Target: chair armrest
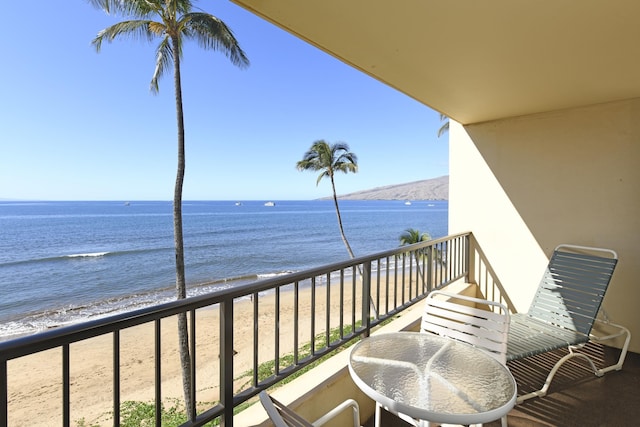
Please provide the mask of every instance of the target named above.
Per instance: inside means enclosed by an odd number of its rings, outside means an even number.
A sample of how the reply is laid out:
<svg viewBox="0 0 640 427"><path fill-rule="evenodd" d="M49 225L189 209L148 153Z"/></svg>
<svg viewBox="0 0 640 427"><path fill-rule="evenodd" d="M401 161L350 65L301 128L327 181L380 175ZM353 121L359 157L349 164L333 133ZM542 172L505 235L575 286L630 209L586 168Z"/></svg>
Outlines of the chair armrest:
<svg viewBox="0 0 640 427"><path fill-rule="evenodd" d="M337 416L345 410L352 409L353 413L353 427L360 427L359 405L355 400L351 399L347 399L339 405L312 423L313 427L319 427L325 424Z"/></svg>

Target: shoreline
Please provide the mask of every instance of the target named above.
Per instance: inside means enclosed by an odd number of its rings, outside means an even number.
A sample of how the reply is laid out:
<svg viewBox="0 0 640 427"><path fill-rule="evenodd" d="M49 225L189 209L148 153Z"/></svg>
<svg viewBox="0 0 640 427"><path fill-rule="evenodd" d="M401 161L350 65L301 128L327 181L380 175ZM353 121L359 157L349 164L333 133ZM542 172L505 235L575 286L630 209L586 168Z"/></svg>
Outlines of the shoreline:
<svg viewBox="0 0 640 427"><path fill-rule="evenodd" d="M0 323L0 342L4 342L25 337L52 330L112 316L169 302L175 301L175 289L171 287L163 287L146 292L126 295L99 300L76 306L67 306L48 310L29 313L20 317L6 319ZM232 278L220 279L189 284L187 289L188 297L192 297L214 292L238 285L243 285L275 277L281 277L295 272L291 271L280 271L280 272L245 275ZM308 287L307 281L299 283L301 289ZM245 299L250 300L249 295Z"/></svg>

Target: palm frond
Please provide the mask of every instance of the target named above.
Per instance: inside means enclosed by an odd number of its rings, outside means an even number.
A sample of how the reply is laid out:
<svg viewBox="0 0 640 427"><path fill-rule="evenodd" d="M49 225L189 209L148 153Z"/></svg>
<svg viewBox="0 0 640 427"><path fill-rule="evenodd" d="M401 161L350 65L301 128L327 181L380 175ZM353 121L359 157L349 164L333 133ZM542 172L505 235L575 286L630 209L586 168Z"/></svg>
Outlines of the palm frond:
<svg viewBox="0 0 640 427"><path fill-rule="evenodd" d="M431 236L427 233L421 233L418 229L408 228L401 234L399 239L401 246L409 245L425 241L431 240Z"/></svg>
<svg viewBox="0 0 640 427"><path fill-rule="evenodd" d="M102 10L106 13L116 15L131 16L139 18L147 18L154 14L158 14L158 11L162 9L163 0L88 0L90 4L97 8Z"/></svg>
<svg viewBox="0 0 640 427"><path fill-rule="evenodd" d="M171 48L170 39L166 34L165 36L159 45L156 51L156 66L150 84L150 88L153 93L159 93L159 88L158 81L162 76L167 68L173 61L173 52Z"/></svg>
<svg viewBox="0 0 640 427"><path fill-rule="evenodd" d="M241 48L231 29L221 20L211 14L199 12L194 12L190 13L185 13L180 20L181 33L187 37L196 39L200 47L204 49L223 52L233 64L241 68L245 68L249 66L249 60L245 53Z"/></svg>
<svg viewBox="0 0 640 427"><path fill-rule="evenodd" d="M445 133L449 131L449 118L444 114L440 113L440 122L444 122L439 129L437 133L437 137L439 138L440 137Z"/></svg>
<svg viewBox="0 0 640 427"><path fill-rule="evenodd" d="M121 37L128 37L136 39L145 39L149 41L152 41L156 35L150 29L150 25L163 25L153 21L143 20L131 20L117 23L100 31L92 43L99 53L103 41L111 42L115 39Z"/></svg>
<svg viewBox="0 0 640 427"><path fill-rule="evenodd" d="M357 172L357 157L354 153L350 152L347 144L343 143L330 144L323 140L319 140L314 142L309 150L303 155L303 159L297 162L296 167L299 171L311 170L312 171L323 171L318 177L316 183L317 186L321 180L327 176L333 180L334 172L339 171L344 173L353 172Z"/></svg>

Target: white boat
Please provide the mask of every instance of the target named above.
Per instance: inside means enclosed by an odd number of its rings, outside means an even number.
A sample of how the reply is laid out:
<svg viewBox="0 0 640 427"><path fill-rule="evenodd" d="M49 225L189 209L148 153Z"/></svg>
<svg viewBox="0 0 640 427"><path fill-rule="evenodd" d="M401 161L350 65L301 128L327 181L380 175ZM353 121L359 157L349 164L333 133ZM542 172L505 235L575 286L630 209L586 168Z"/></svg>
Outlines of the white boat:
<svg viewBox="0 0 640 427"><path fill-rule="evenodd" d="M406 201L404 204L408 206L412 204L411 201Z"/></svg>
<svg viewBox="0 0 640 427"><path fill-rule="evenodd" d="M241 202L237 202L236 201L235 206L240 206L243 204Z"/></svg>
<svg viewBox="0 0 640 427"><path fill-rule="evenodd" d="M271 201L264 203L264 206L271 207L275 206L275 203Z"/></svg>

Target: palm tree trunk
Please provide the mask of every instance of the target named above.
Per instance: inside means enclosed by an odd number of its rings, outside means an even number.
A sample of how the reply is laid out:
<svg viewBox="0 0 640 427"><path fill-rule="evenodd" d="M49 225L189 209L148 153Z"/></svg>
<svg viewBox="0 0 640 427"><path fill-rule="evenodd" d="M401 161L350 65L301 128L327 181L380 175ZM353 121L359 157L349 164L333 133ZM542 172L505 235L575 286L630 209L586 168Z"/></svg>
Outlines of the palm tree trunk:
<svg viewBox="0 0 640 427"><path fill-rule="evenodd" d="M330 175L330 179L332 187L333 197L335 207L336 211L339 228L342 240L346 247L351 259L355 258L354 254L349 244L344 232L338 203L336 190L333 175Z"/></svg>
<svg viewBox="0 0 640 427"><path fill-rule="evenodd" d="M183 109L180 74L179 47L177 38L171 37L174 63L174 78L178 140L178 162L173 204L174 236L176 268L176 283L177 299L186 299L186 286L182 214L182 195L185 171L185 146ZM186 313L179 313L178 318L178 333L184 395L185 399L185 406L189 419L193 421L194 408L191 393L191 360L189 352L189 340Z"/></svg>
<svg viewBox="0 0 640 427"><path fill-rule="evenodd" d="M339 228L342 239L350 256L351 259L356 258L345 235L342 223L337 197L333 175L330 175L331 184L332 186L333 198L336 211ZM370 296L370 306L377 318L377 309L374 303L372 298ZM364 277L364 273L359 265L358 270L364 281L365 280L368 279Z"/></svg>

